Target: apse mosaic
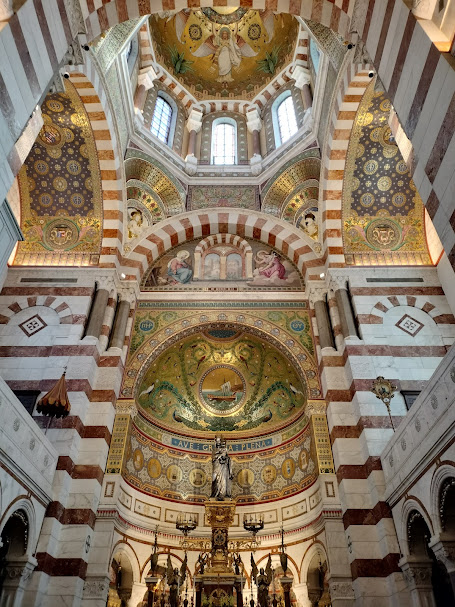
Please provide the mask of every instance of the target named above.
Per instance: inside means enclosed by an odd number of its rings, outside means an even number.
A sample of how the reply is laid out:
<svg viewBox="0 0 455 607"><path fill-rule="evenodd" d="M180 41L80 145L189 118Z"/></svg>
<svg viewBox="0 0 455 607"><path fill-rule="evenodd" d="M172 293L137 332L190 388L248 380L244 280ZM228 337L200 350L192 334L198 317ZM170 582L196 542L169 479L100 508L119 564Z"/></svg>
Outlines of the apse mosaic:
<svg viewBox="0 0 455 607"><path fill-rule="evenodd" d="M185 9L176 13L172 11L157 14L150 18L150 27L156 55L159 62L175 76L197 99L212 98L234 98L251 99L292 60L298 34L299 25L292 15L280 13L276 15L269 9L258 11L245 8L218 8Z"/></svg>
<svg viewBox="0 0 455 607"><path fill-rule="evenodd" d="M100 245L101 209L101 188L100 173L94 139L89 120L81 100L72 84L66 81L66 93L49 94L41 107L44 124L31 151L18 176L22 206L22 230L26 241L19 244L18 258L21 253L55 251L85 253L98 253Z"/></svg>
<svg viewBox="0 0 455 607"><path fill-rule="evenodd" d="M391 104L383 91L374 89L374 81L367 90L359 107L353 129L349 146L343 200L344 239L346 263L359 263L366 254L372 255L376 262L381 262L375 254L383 255L392 263L408 263L431 264L426 245L424 222L424 208L409 171L393 139L388 122Z"/></svg>
<svg viewBox="0 0 455 607"><path fill-rule="evenodd" d="M316 365L309 315L305 306L259 306L257 310L245 310L240 306L202 308L198 305L162 306L156 303L140 302L134 320L130 349L120 398L129 399L134 397L143 414L155 427L185 434L190 429L193 436L221 431L250 436L277 431L303 415L308 399L322 399Z"/></svg>
<svg viewBox="0 0 455 607"><path fill-rule="evenodd" d="M188 242L171 250L154 262L144 275L141 284L141 291L177 291L186 290L209 291L236 291L282 289L297 291L305 289L303 279L296 266L288 259L274 249L252 240L228 234L217 237L210 237L201 241Z"/></svg>
<svg viewBox="0 0 455 607"><path fill-rule="evenodd" d="M278 350L258 337L245 333L240 334L235 328L226 333L230 336L221 340L209 329L203 333L189 336L157 357L146 370L137 387L136 400L144 415L158 424L170 428L176 424L181 424L188 429L206 430L210 432L228 432L253 429L267 423L267 428L286 423L302 413L308 396L307 388L293 367Z"/></svg>
<svg viewBox="0 0 455 607"><path fill-rule="evenodd" d="M210 496L212 465L210 452L192 453L167 447L143 435L142 428L134 423L127 441L125 462L122 474L126 481L134 487L148 494L175 500L202 503ZM313 484L317 477L318 471L317 459L308 420L307 418L304 428L287 444L258 453L230 453L233 471L232 496L239 503L247 503L252 501L277 499L297 493Z"/></svg>

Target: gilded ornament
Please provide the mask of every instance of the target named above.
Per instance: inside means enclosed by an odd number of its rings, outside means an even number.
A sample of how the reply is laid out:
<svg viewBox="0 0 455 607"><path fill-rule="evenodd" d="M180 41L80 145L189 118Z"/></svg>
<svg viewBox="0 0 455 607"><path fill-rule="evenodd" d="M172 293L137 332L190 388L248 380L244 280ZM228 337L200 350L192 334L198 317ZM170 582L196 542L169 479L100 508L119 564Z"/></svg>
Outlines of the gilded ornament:
<svg viewBox="0 0 455 607"><path fill-rule="evenodd" d="M382 191L388 191L390 188L392 184L391 178L387 176L383 176L378 179L377 184L378 189Z"/></svg>

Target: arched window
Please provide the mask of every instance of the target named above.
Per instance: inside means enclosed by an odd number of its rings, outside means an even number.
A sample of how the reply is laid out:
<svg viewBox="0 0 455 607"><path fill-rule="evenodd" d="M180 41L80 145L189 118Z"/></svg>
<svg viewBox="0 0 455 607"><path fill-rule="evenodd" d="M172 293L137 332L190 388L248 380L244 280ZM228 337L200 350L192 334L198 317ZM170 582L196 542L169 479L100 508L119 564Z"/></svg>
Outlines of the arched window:
<svg viewBox="0 0 455 607"><path fill-rule="evenodd" d="M280 145L284 143L297 133L298 129L293 100L289 91L289 94L281 101L277 107L277 116Z"/></svg>
<svg viewBox="0 0 455 607"><path fill-rule="evenodd" d="M223 118L222 119L213 121L212 134L212 157L211 164L218 165L234 165L237 161L236 138L236 124L234 120Z"/></svg>
<svg viewBox="0 0 455 607"><path fill-rule="evenodd" d="M171 104L160 95L157 95L156 102L151 124L151 133L163 142L169 145L171 144L171 127L173 123L173 115L174 113Z"/></svg>

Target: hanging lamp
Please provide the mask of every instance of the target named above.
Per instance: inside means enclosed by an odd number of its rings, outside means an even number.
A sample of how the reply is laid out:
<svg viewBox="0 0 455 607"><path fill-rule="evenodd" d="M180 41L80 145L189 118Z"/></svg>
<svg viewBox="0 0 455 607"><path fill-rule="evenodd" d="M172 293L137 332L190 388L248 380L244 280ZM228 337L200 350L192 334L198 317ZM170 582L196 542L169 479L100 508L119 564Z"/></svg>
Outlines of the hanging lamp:
<svg viewBox="0 0 455 607"><path fill-rule="evenodd" d="M50 391L43 396L38 402L36 409L37 412L50 418L46 430L49 428L51 422L54 417L61 418L68 416L71 408L67 392L65 374L66 376L66 369L60 378Z"/></svg>

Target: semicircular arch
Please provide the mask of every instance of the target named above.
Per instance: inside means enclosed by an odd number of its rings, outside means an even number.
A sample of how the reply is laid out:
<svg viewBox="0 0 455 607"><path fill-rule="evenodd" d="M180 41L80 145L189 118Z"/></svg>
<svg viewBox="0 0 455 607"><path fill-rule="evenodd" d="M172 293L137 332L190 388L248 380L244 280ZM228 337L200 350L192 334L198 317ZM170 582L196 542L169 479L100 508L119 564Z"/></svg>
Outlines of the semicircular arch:
<svg viewBox="0 0 455 607"><path fill-rule="evenodd" d="M324 268L324 262L313 250L303 232L286 222L257 211L227 208L218 208L201 211L191 211L163 221L148 230L130 253L123 260L122 270L125 274L127 280L141 280L150 265L166 252L178 245L199 238L203 239L211 235L228 233L259 241L276 249L295 264L306 280L320 280L319 276Z"/></svg>

